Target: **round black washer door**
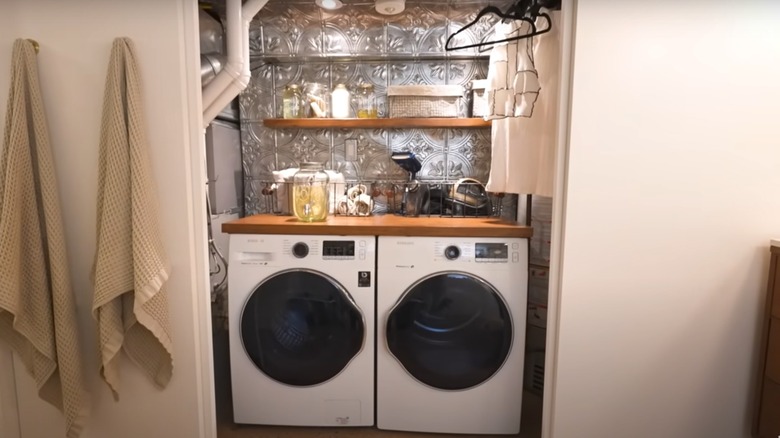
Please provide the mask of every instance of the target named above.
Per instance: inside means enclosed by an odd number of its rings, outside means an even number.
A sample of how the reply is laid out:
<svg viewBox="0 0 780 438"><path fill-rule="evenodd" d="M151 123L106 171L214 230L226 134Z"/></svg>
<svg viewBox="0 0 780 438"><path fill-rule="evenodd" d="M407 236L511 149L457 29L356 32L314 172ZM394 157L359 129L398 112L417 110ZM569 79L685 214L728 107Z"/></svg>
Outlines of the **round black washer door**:
<svg viewBox="0 0 780 438"><path fill-rule="evenodd" d="M329 380L341 372L360 351L364 342L365 328L362 315L346 290L335 280L321 273L298 269L279 273L265 280L255 288L247 302L241 316L241 337L246 352L254 364L265 374L276 381L293 386L309 386L319 384Z"/></svg>
<svg viewBox="0 0 780 438"><path fill-rule="evenodd" d="M496 290L485 281L467 273L455 272L446 272L433 275L423 279L410 287L389 314L386 329L388 348L409 374L419 381L431 387L446 390L461 390L476 386L487 380L499 370L508 356L513 340L513 329L510 315L505 303Z"/></svg>

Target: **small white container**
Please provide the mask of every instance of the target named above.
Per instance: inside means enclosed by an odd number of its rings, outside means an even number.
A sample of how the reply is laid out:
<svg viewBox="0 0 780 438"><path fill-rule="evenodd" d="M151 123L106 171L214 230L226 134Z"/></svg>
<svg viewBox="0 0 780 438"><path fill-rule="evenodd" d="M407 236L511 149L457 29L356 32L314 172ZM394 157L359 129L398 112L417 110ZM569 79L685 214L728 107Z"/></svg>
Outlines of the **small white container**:
<svg viewBox="0 0 780 438"><path fill-rule="evenodd" d="M331 116L334 118L350 118L350 94L345 85L343 84L338 84L331 94Z"/></svg>

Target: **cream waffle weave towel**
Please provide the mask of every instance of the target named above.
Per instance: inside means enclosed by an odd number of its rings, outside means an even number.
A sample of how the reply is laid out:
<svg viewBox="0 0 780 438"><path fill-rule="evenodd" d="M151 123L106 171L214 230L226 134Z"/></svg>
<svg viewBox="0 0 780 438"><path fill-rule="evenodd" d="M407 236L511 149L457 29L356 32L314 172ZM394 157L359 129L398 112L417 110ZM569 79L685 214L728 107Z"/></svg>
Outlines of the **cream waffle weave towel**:
<svg viewBox="0 0 780 438"><path fill-rule="evenodd" d="M167 294L163 286L170 274L159 231L156 192L149 162L146 129L141 97L140 78L132 41L126 38L118 38L113 42L105 89L100 142L97 220L97 247L93 269L94 290L93 314L97 321L102 364L101 374L113 392L115 399L119 398L119 353L121 348L144 371L157 387L164 388L172 377L173 363Z"/></svg>
<svg viewBox="0 0 780 438"><path fill-rule="evenodd" d="M37 384L39 396L64 412L66 423L66 437L79 437L87 417L87 399L83 384L75 302L71 287L56 178L38 79L36 55L31 42L19 39L14 42L11 79L0 166L0 338L9 343Z"/></svg>

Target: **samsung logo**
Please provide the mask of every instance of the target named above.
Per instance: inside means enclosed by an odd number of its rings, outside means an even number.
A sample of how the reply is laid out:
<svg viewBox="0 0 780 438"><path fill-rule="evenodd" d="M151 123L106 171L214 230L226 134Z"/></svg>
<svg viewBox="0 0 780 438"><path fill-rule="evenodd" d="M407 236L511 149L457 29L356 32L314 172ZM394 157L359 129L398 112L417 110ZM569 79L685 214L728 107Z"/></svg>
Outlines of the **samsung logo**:
<svg viewBox="0 0 780 438"><path fill-rule="evenodd" d="M414 245L414 241L396 241L397 245Z"/></svg>

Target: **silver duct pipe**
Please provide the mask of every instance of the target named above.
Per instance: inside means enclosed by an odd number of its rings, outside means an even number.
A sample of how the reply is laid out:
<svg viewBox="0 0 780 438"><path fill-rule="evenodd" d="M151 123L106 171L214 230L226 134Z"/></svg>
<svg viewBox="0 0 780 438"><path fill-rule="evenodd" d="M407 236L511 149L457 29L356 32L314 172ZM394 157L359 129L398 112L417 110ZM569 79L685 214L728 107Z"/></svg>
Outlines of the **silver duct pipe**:
<svg viewBox="0 0 780 438"><path fill-rule="evenodd" d="M213 80L222 69L224 65L226 58L224 55L217 53L207 53L201 55L201 73L202 87L204 87Z"/></svg>
<svg viewBox="0 0 780 438"><path fill-rule="evenodd" d="M219 53L221 54L225 52L224 39L224 29L220 21L202 9L199 12L199 26L200 48L200 52L205 54L210 53Z"/></svg>
<svg viewBox="0 0 780 438"><path fill-rule="evenodd" d="M199 30L200 42L201 64L201 73L202 87L209 83L222 69L226 61L225 52L224 33L224 29L220 21L216 19L203 10L199 10Z"/></svg>
<svg viewBox="0 0 780 438"><path fill-rule="evenodd" d="M225 106L247 87L251 76L249 65L249 25L252 19L269 0L248 0L242 7L241 0L227 0L226 6L227 24L226 34L227 40L227 62L222 70L203 90L203 126L207 126Z"/></svg>

